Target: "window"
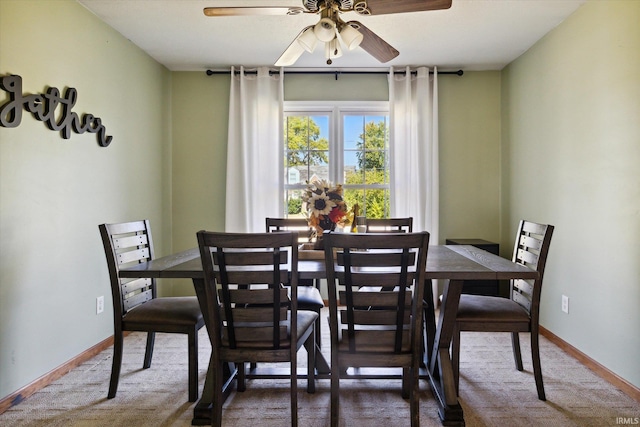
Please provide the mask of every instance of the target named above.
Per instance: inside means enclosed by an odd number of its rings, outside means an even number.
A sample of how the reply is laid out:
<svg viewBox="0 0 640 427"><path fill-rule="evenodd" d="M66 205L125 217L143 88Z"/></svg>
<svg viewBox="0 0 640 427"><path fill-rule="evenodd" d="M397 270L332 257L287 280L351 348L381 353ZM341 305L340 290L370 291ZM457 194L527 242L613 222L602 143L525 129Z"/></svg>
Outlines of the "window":
<svg viewBox="0 0 640 427"><path fill-rule="evenodd" d="M305 206L302 206L301 191L306 187L306 183L316 178L343 184L345 201L350 208L357 203L360 208L360 215L365 215L370 218L383 218L389 216L390 203L389 138L389 123L388 102L350 103L320 103L286 102L284 118L284 210L286 217L302 217Z"/></svg>

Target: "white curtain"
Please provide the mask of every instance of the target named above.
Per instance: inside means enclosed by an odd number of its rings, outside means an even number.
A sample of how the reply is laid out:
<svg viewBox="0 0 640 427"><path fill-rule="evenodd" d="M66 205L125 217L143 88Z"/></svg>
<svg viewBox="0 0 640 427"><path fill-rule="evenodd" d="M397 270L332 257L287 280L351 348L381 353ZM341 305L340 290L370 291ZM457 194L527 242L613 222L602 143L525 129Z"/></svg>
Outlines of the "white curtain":
<svg viewBox="0 0 640 427"><path fill-rule="evenodd" d="M391 215L397 217L413 217L414 231L430 231L430 244L439 244L439 180L437 71L436 67L431 77L428 68L422 67L415 70L416 74L412 76L412 71L408 66L403 73L395 74L392 67L389 76L391 175ZM437 307L438 289L437 280L432 281L433 303Z"/></svg>
<svg viewBox="0 0 640 427"><path fill-rule="evenodd" d="M437 68L431 76L427 67L419 67L414 75L408 66L404 73L395 74L392 67L389 76L390 122L391 178L391 214L395 217L414 217L414 231L430 231L432 244L438 244L439 214L438 145Z"/></svg>
<svg viewBox="0 0 640 427"><path fill-rule="evenodd" d="M283 109L283 69L271 76L269 68L263 67L257 69L257 73L246 73L244 67L240 67L239 74L232 66L229 108L229 121L227 155L227 168L225 230L229 232L263 232L265 228L265 217L280 217L282 200L281 185L283 178L281 141L283 137L282 125Z"/></svg>

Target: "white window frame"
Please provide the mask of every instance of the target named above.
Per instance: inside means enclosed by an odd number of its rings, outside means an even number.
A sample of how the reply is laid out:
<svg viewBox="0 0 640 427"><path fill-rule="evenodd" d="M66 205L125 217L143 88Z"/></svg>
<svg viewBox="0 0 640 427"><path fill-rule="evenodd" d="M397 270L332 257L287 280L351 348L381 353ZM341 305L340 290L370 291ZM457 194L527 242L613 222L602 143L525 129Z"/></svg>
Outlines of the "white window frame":
<svg viewBox="0 0 640 427"><path fill-rule="evenodd" d="M387 116L390 122L390 105L388 101L285 101L283 105L283 123L286 116L303 114L308 116L319 115L329 115L329 175L328 179L334 183L342 183L344 176L344 147L343 140L344 136L342 119L344 115L378 115ZM305 183L293 184L282 183L281 194L285 194L288 190L305 188ZM391 181L386 185L372 185L371 188L385 188L391 191ZM287 217L284 199L281 208L283 215ZM281 176L284 176L284 163L280 162ZM281 144L281 153L284 153L284 138ZM389 157L393 149L389 146ZM389 161L390 170L393 162ZM344 185L345 189L351 187Z"/></svg>

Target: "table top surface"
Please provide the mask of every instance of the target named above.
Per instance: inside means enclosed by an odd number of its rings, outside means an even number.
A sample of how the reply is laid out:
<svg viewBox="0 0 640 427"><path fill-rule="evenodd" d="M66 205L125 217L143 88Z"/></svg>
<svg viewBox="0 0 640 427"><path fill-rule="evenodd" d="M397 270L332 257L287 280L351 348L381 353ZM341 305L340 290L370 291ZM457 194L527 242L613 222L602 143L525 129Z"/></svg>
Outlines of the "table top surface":
<svg viewBox="0 0 640 427"><path fill-rule="evenodd" d="M519 278L526 279L538 279L538 273L534 270L470 245L433 245L428 248L426 279L477 280L495 280ZM147 277L152 278L180 278L203 279L203 271L198 248L193 248L188 250L129 267L120 269L120 277L125 278ZM307 260L299 260L298 267L300 278L324 278L325 272L324 261L319 259Z"/></svg>

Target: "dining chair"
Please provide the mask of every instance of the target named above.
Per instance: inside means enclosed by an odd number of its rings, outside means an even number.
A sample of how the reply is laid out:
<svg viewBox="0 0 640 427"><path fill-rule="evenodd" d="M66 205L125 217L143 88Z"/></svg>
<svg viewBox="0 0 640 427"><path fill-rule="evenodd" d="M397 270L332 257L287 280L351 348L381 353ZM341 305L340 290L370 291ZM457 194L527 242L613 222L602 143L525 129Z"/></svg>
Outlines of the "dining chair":
<svg viewBox="0 0 640 427"><path fill-rule="evenodd" d="M366 221L367 232L383 233L406 232L412 232L413 228L413 217L399 217L397 218L367 218Z"/></svg>
<svg viewBox="0 0 640 427"><path fill-rule="evenodd" d="M396 217L392 218L365 218L367 232L386 233L391 233L406 232L411 233L413 230L413 217ZM425 289L423 304L423 327L425 331L424 341L423 345L425 354L431 355L433 338L428 337L435 337L436 329L436 324L430 320L435 318L435 305L433 295L433 290L431 286L431 281L429 280Z"/></svg>
<svg viewBox="0 0 640 427"><path fill-rule="evenodd" d="M510 298L491 296L461 294L452 341L452 361L457 393L459 389L459 360L461 331L480 332L511 332L513 354L517 370L522 372L523 368L520 346L519 332L530 332L533 371L539 400L546 400L541 369L539 345L539 306L545 267L554 226L521 220L519 224L514 247L512 261L535 270L539 273L539 278L535 280L514 279L510 281Z"/></svg>
<svg viewBox="0 0 640 427"><path fill-rule="evenodd" d="M302 310L312 310L318 314L318 318L315 326L316 340L316 344L320 349L321 345L321 327L320 314L321 310L324 306L324 302L320 290L320 280L306 279L298 279L298 308ZM308 241L311 230L305 218L266 218L266 232L278 232L283 231L296 232L298 236L298 243L302 244Z"/></svg>
<svg viewBox="0 0 640 427"><path fill-rule="evenodd" d="M108 224L100 224L99 228L106 256L110 278L113 307L114 331L114 352L108 398L114 398L116 394L120 375L123 351L123 331L138 331L147 332L146 347L143 368L147 370L151 365L156 332L186 334L188 342L188 374L189 402L195 402L198 398L198 331L205 324L196 296L158 298L156 280L148 278L130 279L120 279L119 274L120 268L149 261L155 257L149 220L140 220L131 222Z"/></svg>
<svg viewBox="0 0 640 427"><path fill-rule="evenodd" d="M312 230L305 218L274 218L266 217L266 232L283 231L295 231L298 235L298 242L303 243L308 242L311 235Z"/></svg>
<svg viewBox="0 0 640 427"><path fill-rule="evenodd" d="M331 426L339 426L339 390L341 376L347 377L347 368L372 367L393 367L402 368L402 397L410 399L411 427L419 427L419 369L422 351L422 310L429 233L366 233L358 234L329 232L325 234L325 258L329 299L329 318L331 342Z"/></svg>
<svg viewBox="0 0 640 427"><path fill-rule="evenodd" d="M224 233L199 231L197 237L205 279L205 301L201 301L206 313L207 329L212 347L213 391L212 425L220 426L222 422L223 384L228 380L224 375L225 364L234 363L238 391L245 391L245 363L288 362L290 366L290 388L291 426L297 426L297 353L303 344L307 352L307 393L315 393L315 338L314 329L317 313L305 310L298 310L297 298L298 290L298 258L297 233L291 232L273 233Z"/></svg>

